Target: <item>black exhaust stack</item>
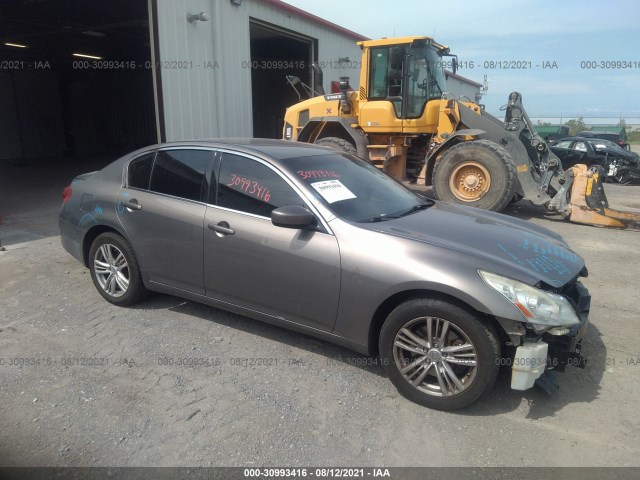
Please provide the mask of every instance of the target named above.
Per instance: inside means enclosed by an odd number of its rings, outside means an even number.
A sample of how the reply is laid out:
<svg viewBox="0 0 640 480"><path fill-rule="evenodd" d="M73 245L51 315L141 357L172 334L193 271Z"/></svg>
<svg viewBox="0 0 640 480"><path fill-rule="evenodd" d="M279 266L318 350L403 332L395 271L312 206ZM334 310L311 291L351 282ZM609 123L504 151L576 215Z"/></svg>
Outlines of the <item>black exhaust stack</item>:
<svg viewBox="0 0 640 480"><path fill-rule="evenodd" d="M313 73L314 81L314 88L315 92L319 95L324 95L325 93L323 86L323 73L321 67L315 62L311 64L311 68Z"/></svg>

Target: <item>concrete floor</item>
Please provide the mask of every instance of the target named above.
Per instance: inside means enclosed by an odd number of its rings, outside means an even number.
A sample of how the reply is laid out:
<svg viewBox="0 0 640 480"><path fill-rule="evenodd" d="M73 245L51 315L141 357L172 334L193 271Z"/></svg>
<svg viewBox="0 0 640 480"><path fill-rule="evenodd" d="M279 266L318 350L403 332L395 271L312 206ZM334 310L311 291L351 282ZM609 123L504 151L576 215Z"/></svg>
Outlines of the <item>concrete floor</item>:
<svg viewBox="0 0 640 480"><path fill-rule="evenodd" d="M522 393L509 390L509 370L503 371L493 392L471 408L451 414L429 410L401 398L373 360L315 339L173 297L157 295L132 308L118 308L106 303L93 287L88 272L61 248L56 226L61 190L75 174L90 170L87 164L56 169L52 174L39 165L0 168L0 203L6 224L0 226L0 239L6 248L0 259L0 466L257 466L261 465L510 466L640 466L639 428L640 358L637 335L640 310L636 299L640 274L640 233L575 225L542 216L543 212L520 201L507 212L561 233L586 261L591 275L585 281L593 297L591 324L582 347L590 362L584 370L570 368L559 378L560 392L552 399L536 388ZM613 207L640 210L640 187L605 186ZM267 359L266 365L244 366L243 359Z"/></svg>

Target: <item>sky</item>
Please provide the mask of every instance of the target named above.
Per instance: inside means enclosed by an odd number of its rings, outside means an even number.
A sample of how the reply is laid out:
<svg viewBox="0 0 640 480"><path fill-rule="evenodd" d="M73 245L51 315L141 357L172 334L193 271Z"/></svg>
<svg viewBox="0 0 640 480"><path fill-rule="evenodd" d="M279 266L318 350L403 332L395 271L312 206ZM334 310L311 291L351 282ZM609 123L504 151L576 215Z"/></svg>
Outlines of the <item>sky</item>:
<svg viewBox="0 0 640 480"><path fill-rule="evenodd" d="M457 73L482 84L487 74L488 90L482 101L490 113L499 114L499 107L506 103L509 92L516 90L522 93L525 107L532 118L575 118L582 115L588 123L601 123L605 120L624 118L630 123L640 123L640 0L581 1L573 0L449 0L441 1L417 0L284 0L290 4L370 38L416 35L433 36L439 43L449 46L462 66ZM498 62L511 65L513 60L532 67L525 69L498 68Z"/></svg>

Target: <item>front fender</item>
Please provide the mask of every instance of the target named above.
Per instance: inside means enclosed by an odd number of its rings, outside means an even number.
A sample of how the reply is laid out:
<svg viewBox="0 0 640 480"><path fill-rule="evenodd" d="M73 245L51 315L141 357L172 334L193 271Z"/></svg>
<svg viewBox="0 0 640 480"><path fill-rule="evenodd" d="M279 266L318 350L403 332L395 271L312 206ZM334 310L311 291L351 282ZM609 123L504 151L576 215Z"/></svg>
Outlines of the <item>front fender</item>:
<svg viewBox="0 0 640 480"><path fill-rule="evenodd" d="M369 142L365 133L358 128L355 128L350 125L358 122L357 117L330 117L312 117L300 132L297 140L301 142L313 143L320 138L333 136L341 138L350 139L356 147L358 156L364 160L368 160L368 151L367 146Z"/></svg>

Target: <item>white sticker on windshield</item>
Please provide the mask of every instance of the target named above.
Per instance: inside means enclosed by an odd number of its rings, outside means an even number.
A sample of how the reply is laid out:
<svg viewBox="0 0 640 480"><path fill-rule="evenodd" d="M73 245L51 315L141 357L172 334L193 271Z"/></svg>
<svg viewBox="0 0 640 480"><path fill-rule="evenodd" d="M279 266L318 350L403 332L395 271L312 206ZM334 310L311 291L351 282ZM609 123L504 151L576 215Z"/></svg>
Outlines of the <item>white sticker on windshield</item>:
<svg viewBox="0 0 640 480"><path fill-rule="evenodd" d="M356 196L345 186L338 180L326 180L328 181L315 182L310 185L329 203L333 203L348 199L356 198Z"/></svg>

